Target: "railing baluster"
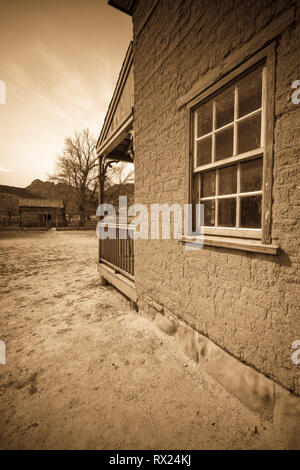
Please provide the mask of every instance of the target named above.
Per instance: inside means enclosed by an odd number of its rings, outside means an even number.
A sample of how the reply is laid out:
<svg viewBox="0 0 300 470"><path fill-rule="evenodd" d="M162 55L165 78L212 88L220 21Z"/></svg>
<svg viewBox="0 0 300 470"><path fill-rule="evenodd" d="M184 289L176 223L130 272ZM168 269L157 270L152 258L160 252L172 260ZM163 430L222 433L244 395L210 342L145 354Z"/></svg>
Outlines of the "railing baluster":
<svg viewBox="0 0 300 470"><path fill-rule="evenodd" d="M128 231L127 229L127 272L130 273L130 259L129 246Z"/></svg>
<svg viewBox="0 0 300 470"><path fill-rule="evenodd" d="M117 226L116 233L116 237L117 253L117 259L116 263L119 268L120 262L120 257L119 236L119 229Z"/></svg>
<svg viewBox="0 0 300 470"><path fill-rule="evenodd" d="M134 276L134 240L130 236L132 233L132 228L129 229L128 226L121 226L116 225L116 238L114 239L107 238L103 240L100 240L100 247L101 259L107 262L123 271L128 273L130 275ZM120 235L123 236L124 232L128 236L125 238L121 238Z"/></svg>
<svg viewBox="0 0 300 470"><path fill-rule="evenodd" d="M123 269L127 272L128 272L127 265L127 239L124 240L125 250L124 249L125 253L125 261L124 259L125 263L125 269Z"/></svg>
<svg viewBox="0 0 300 470"><path fill-rule="evenodd" d="M131 260L130 267L130 274L134 275L133 270L133 240L134 239L130 238L130 262Z"/></svg>
<svg viewBox="0 0 300 470"><path fill-rule="evenodd" d="M116 242L115 244L116 240L114 239L112 239L112 262L111 260L112 264L116 265L114 264L116 264L115 259L115 246Z"/></svg>
<svg viewBox="0 0 300 470"><path fill-rule="evenodd" d="M126 271L126 239L123 239L123 270Z"/></svg>

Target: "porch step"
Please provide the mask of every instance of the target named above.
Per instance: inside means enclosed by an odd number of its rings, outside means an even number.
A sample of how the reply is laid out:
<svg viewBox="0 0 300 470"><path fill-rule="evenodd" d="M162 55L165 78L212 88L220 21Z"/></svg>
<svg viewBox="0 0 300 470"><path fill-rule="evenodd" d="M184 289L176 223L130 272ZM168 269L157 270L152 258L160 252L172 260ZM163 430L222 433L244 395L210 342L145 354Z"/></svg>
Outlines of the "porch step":
<svg viewBox="0 0 300 470"><path fill-rule="evenodd" d="M115 271L104 263L99 263L99 270L100 276L107 280L111 284L119 290L130 299L135 302L137 301L137 297L135 285L135 282L129 279L125 276Z"/></svg>

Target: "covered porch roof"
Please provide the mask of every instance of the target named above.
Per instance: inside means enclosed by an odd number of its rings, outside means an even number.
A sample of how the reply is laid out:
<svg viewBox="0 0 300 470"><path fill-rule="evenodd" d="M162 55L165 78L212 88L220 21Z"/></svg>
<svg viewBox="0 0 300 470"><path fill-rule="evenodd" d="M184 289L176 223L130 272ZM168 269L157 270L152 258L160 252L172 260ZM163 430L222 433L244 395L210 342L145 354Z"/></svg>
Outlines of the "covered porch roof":
<svg viewBox="0 0 300 470"><path fill-rule="evenodd" d="M131 150L132 144L133 116L133 77L132 54L132 41L127 51L118 79L100 134L97 144L97 152L98 156L109 158L111 160L115 160L127 162L133 162Z"/></svg>

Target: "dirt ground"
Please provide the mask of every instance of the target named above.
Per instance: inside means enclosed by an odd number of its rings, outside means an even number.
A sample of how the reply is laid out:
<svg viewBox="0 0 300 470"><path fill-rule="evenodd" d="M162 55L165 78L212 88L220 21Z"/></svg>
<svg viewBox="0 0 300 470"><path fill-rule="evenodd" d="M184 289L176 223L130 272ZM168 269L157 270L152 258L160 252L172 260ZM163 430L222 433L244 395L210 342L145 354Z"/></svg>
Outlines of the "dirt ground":
<svg viewBox="0 0 300 470"><path fill-rule="evenodd" d="M0 232L0 244L1 284L0 339L6 342L6 365L0 365L0 449L265 449L282 447L281 439L275 439L271 423L263 421L248 410L182 353L175 339L162 333L150 322L131 310L128 301L113 288L100 286L96 260L97 242L94 232L58 232L53 231Z"/></svg>

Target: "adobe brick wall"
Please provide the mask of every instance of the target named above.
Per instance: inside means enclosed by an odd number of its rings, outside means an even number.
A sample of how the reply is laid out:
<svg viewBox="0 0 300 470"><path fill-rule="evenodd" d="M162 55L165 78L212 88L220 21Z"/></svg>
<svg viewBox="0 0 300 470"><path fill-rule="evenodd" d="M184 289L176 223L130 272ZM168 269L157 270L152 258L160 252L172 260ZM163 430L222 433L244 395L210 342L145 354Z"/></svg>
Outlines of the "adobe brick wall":
<svg viewBox="0 0 300 470"><path fill-rule="evenodd" d="M187 130L186 108L177 106L178 98L190 91L194 84L203 80L250 40L261 34L286 11L292 9L293 23L280 34L276 48L276 75L273 202L272 215L272 240L281 246L282 252L277 256L258 254L220 248L206 247L198 251L188 251L176 240L136 240L135 269L139 308L149 314L162 310L183 320L236 358L256 369L296 394L300 394L300 368L291 362L291 345L300 335L299 246L299 177L300 107L291 103L291 83L300 77L300 3L287 0L270 1L248 0L197 1L193 0L140 0L133 17L134 37L135 121L135 202L147 204L154 203L187 203L188 184L187 161ZM147 21L143 24L152 5L156 5Z"/></svg>

